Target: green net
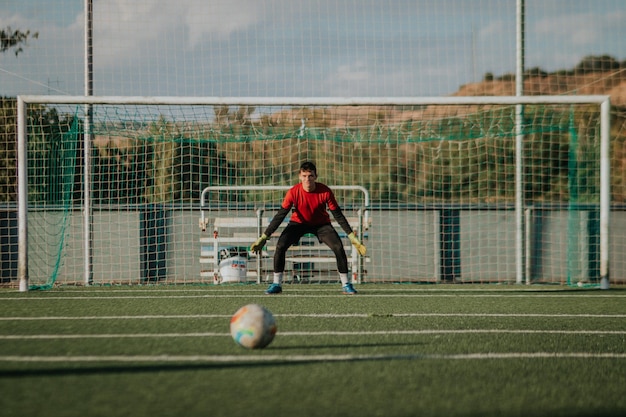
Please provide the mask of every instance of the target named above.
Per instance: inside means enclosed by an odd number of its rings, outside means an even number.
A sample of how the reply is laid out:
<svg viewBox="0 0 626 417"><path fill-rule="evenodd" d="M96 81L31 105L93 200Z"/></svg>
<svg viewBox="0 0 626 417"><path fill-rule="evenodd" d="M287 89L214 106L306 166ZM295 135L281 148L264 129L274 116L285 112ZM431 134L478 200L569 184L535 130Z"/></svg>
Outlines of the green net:
<svg viewBox="0 0 626 417"><path fill-rule="evenodd" d="M36 268L33 272L38 276L47 277L46 281L30 285L30 289L50 289L57 280L66 250L65 243L68 232L70 213L74 206L73 195L74 187L81 185L77 178L76 165L82 155L77 154L80 125L76 112L73 117L69 117L63 122L49 129L33 129L36 133L32 134L28 145L29 153L39 157L30 159L36 163L29 166L29 203L32 212L31 231L37 237L29 239L29 252L36 258L40 253L47 261L30 263L28 267L43 268L41 272Z"/></svg>

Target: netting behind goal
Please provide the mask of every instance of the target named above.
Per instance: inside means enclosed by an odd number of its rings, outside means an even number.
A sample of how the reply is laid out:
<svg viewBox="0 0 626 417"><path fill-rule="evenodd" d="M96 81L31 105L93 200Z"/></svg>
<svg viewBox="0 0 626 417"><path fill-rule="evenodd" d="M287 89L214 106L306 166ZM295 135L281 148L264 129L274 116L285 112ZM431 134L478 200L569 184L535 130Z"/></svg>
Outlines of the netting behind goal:
<svg viewBox="0 0 626 417"><path fill-rule="evenodd" d="M369 256L363 268L362 282L520 282L520 270L526 283L598 283L601 275L601 252L602 122L598 97L587 102L550 102L547 98L517 106L506 98L478 98L473 102L434 101L371 102L306 100L281 104L275 100L224 100L195 104L178 99L169 104L132 103L107 104L104 98L92 100L91 119L85 116L85 107L77 98L26 104L28 256L27 267L30 286L44 287L56 284L213 283L213 276L202 273L203 237L212 236L215 217L249 218L261 207L269 218L280 205L284 191L263 189L267 186L288 186L296 183L298 166L307 159L317 164L319 181L331 186L357 185L367 190L369 224L362 232ZM361 192L337 189L337 198L346 212L355 213L365 206ZM337 280L332 263L326 272L313 273L309 282ZM206 231L197 226L201 208L213 213ZM85 210L85 166L89 166L89 204ZM207 194L203 207L199 206L202 192L208 186L223 188ZM90 159L84 159L85 137L89 138ZM249 242L239 249L247 257ZM524 143L518 152L515 143ZM523 118L515 117L523 108Z"/></svg>

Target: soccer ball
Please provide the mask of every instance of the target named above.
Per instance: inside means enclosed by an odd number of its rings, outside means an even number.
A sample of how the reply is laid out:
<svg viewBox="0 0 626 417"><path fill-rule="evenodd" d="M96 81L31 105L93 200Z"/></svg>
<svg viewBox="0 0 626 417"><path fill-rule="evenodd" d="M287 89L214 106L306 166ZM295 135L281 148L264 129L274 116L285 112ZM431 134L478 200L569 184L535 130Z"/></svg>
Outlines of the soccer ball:
<svg viewBox="0 0 626 417"><path fill-rule="evenodd" d="M271 343L277 331L277 328L274 317L268 309L258 304L249 304L240 308L232 317L230 323L230 329L231 335L235 342L244 348L253 349L262 349Z"/></svg>

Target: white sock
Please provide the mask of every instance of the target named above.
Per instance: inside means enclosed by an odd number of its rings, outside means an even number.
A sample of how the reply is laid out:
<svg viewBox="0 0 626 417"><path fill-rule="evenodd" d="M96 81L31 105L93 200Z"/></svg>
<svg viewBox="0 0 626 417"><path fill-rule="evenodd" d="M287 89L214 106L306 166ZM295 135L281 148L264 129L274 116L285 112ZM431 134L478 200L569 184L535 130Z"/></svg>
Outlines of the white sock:
<svg viewBox="0 0 626 417"><path fill-rule="evenodd" d="M345 285L350 282L349 275L348 273L339 273L340 278L342 286Z"/></svg>
<svg viewBox="0 0 626 417"><path fill-rule="evenodd" d="M281 272L275 272L273 275L273 283L281 285L282 283L283 277L283 273Z"/></svg>

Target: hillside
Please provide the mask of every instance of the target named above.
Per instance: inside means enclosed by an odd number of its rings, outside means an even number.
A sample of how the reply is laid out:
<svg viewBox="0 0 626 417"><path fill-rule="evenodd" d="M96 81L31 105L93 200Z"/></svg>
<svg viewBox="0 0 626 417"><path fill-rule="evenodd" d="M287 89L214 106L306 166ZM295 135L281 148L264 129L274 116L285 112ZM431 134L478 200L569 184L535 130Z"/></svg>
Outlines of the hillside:
<svg viewBox="0 0 626 417"><path fill-rule="evenodd" d="M524 83L524 95L610 95L612 106L621 107L626 107L626 68L616 71L596 72L577 75L561 75L557 74L531 77L527 78ZM467 84L461 87L453 96L484 96L493 95L497 96L510 95L515 95L515 81L493 80Z"/></svg>

